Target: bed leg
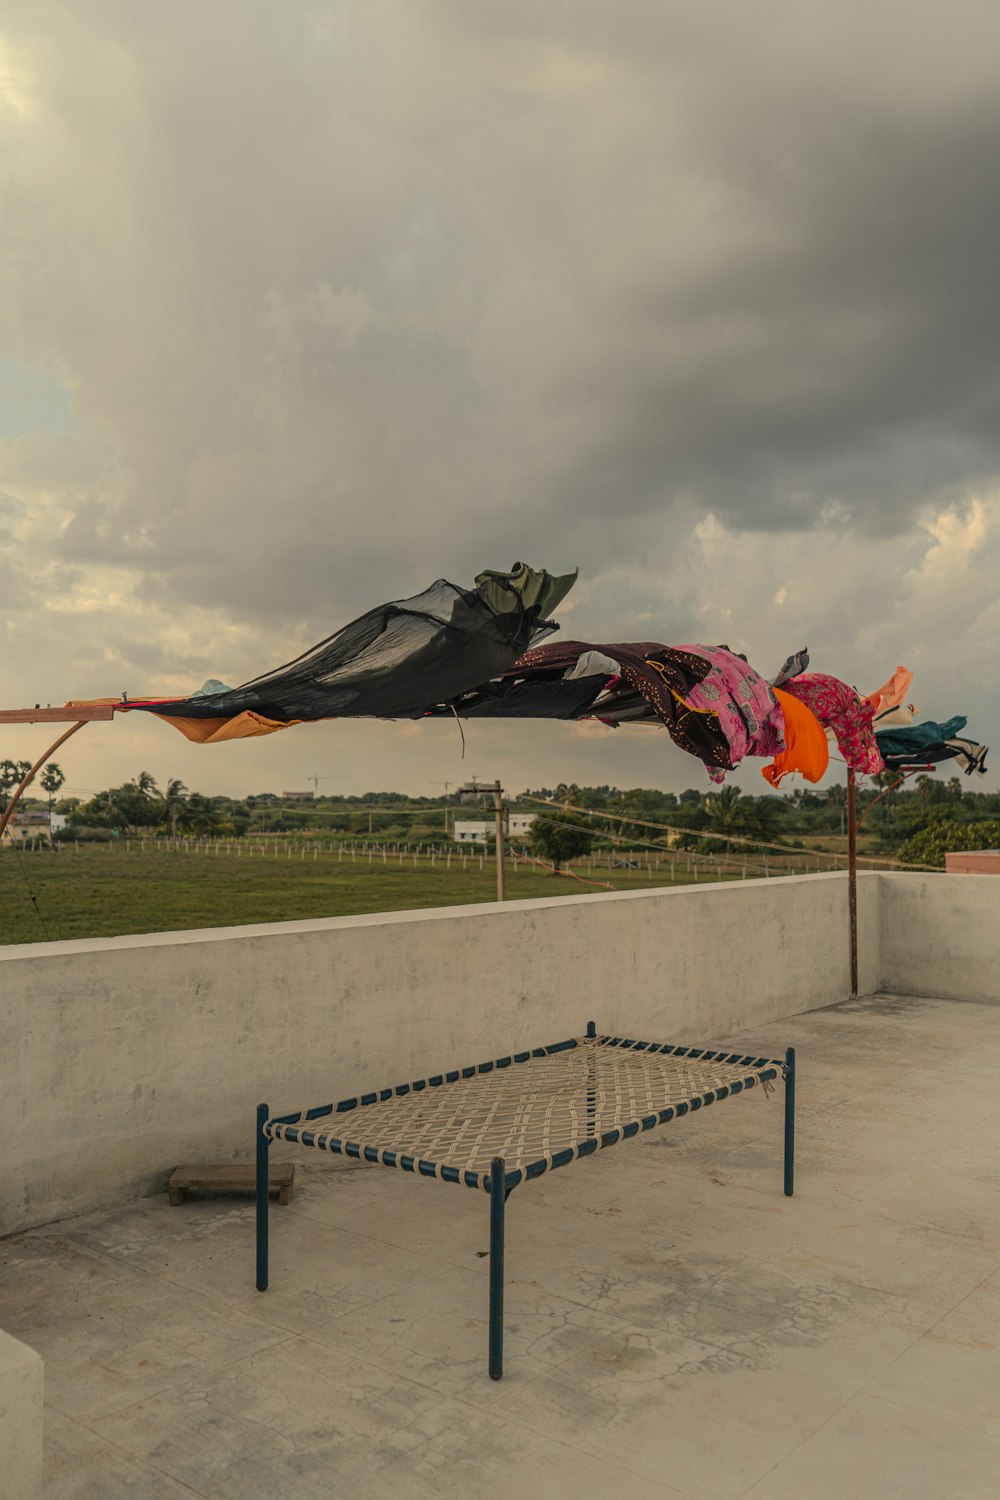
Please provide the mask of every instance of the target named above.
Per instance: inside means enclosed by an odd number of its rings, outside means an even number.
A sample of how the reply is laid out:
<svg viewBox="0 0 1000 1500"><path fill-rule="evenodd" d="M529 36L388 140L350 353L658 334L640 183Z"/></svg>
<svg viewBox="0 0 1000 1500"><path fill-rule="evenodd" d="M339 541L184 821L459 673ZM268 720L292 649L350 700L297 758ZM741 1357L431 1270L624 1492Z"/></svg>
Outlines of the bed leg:
<svg viewBox="0 0 1000 1500"><path fill-rule="evenodd" d="M269 1141L264 1132L264 1127L269 1117L269 1106L262 1102L257 1108L256 1151L256 1286L259 1291L267 1290L268 1283L268 1233L269 1177L268 1169Z"/></svg>
<svg viewBox="0 0 1000 1500"><path fill-rule="evenodd" d="M490 1254L489 1277L489 1335L488 1366L490 1378L499 1380L503 1373L503 1305L504 1283L504 1241L506 1186L505 1162L501 1157L492 1161L490 1172Z"/></svg>
<svg viewBox="0 0 1000 1500"><path fill-rule="evenodd" d="M795 1048L789 1047L786 1052L786 1060L784 1072L785 1092L784 1133L784 1194L792 1197L794 1188L794 1146L795 1124Z"/></svg>

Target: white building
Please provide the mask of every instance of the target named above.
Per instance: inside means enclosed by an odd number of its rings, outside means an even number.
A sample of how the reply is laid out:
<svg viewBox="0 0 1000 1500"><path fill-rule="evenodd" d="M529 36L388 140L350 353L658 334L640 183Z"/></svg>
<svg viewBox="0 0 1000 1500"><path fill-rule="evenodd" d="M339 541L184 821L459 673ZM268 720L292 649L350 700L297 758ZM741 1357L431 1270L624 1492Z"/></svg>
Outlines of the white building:
<svg viewBox="0 0 1000 1500"><path fill-rule="evenodd" d="M51 813L51 823L49 811L41 809L30 809L15 812L4 834L5 840L23 842L36 838L49 839L52 834L66 827L67 821L66 816L55 813Z"/></svg>
<svg viewBox="0 0 1000 1500"><path fill-rule="evenodd" d="M495 839L495 821L463 820L455 820L451 836L459 843L488 844ZM535 818L535 814L511 813L506 817L506 831L509 838L526 839Z"/></svg>

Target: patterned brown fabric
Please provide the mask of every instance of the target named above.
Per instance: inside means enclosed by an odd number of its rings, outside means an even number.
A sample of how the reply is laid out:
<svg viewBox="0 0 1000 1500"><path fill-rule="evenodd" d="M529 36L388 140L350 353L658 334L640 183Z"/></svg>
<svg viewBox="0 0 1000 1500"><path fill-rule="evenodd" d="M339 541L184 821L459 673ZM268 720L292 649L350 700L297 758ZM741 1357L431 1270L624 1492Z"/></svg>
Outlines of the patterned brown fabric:
<svg viewBox="0 0 1000 1500"><path fill-rule="evenodd" d="M505 675L509 678L525 678L535 674L569 670L584 652L597 651L611 658L620 666L623 694L629 690L640 693L679 748L709 764L727 770L732 769L729 744L720 727L717 714L691 709L685 701L687 693L709 673L711 663L702 656L655 642L598 644L575 641L556 641L526 651ZM614 692L588 710L595 717L610 724L616 724Z"/></svg>

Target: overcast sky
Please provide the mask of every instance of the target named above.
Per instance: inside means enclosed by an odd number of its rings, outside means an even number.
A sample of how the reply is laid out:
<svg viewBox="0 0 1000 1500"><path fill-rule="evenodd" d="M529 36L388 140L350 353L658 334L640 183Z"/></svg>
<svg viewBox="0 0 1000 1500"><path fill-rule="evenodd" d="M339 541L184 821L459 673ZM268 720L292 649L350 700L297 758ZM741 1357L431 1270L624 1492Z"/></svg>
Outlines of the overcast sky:
<svg viewBox="0 0 1000 1500"><path fill-rule="evenodd" d="M172 0L170 4L0 0L0 707L106 694L186 694L210 675L234 684L288 659L373 605L520 560L581 577L558 616L571 635L591 639L727 642L769 676L792 649L808 644L814 665L871 691L904 662L923 718L967 714L971 736L1000 746L1000 294L1000 10L992 3L722 3L669 0L366 0L362 3ZM70 788L99 788L146 771L210 793L294 789L316 774L324 792L393 788L431 795L438 780L500 776L512 788L566 781L710 788L704 770L657 729L474 722L464 762L455 725L326 723L239 744L193 748L166 725L135 715L82 731L59 756ZM34 758L49 730L3 729L0 757ZM766 789L752 760L738 784Z"/></svg>

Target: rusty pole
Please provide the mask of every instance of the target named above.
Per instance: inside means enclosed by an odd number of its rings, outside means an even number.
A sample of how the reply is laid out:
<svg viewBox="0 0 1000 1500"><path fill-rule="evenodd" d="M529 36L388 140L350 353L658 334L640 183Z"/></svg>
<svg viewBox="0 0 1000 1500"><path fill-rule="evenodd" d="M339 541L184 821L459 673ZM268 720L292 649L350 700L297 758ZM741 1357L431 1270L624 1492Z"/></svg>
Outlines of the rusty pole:
<svg viewBox="0 0 1000 1500"><path fill-rule="evenodd" d="M848 870L851 997L856 998L858 994L858 942L857 919L857 819L856 778L854 769L848 766L847 777Z"/></svg>
<svg viewBox="0 0 1000 1500"><path fill-rule="evenodd" d="M38 771L63 743L90 720L83 720L76 723L59 737L30 768L14 791L6 807L0 815L0 841L26 788L31 782Z"/></svg>

